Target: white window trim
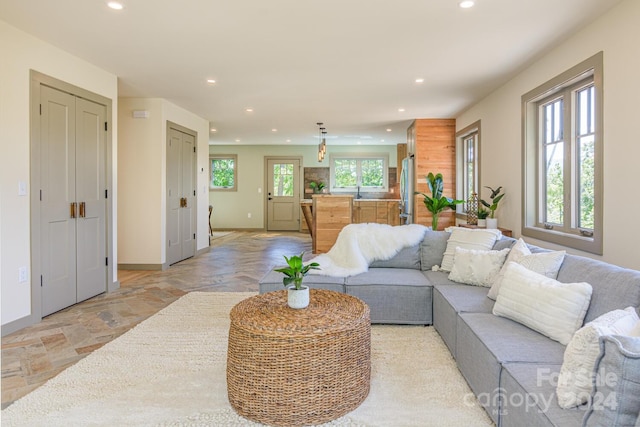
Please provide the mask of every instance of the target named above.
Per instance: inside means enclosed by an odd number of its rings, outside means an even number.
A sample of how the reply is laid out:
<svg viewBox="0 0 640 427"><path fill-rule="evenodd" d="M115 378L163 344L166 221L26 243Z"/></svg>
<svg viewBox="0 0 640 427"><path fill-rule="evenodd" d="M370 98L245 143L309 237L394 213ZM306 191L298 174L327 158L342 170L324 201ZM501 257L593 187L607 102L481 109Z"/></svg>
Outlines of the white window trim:
<svg viewBox="0 0 640 427"><path fill-rule="evenodd" d="M472 134L477 134L476 146L474 163L475 165L475 186L478 197L478 204L480 199L480 187L481 143L481 121L479 120L462 129L456 133L456 199L465 200L465 203L456 205L456 217L466 220L467 210L467 203L468 197L465 196L466 155L464 148L464 141Z"/></svg>
<svg viewBox="0 0 640 427"><path fill-rule="evenodd" d="M383 162L383 187L363 187L361 186L359 191L362 193L371 192L388 192L389 184L389 155L386 153L338 153L330 155L330 192L335 193L350 193L358 191L357 186L351 187L335 187L335 171L334 166L337 159L363 160L376 159L381 159Z"/></svg>
<svg viewBox="0 0 640 427"><path fill-rule="evenodd" d="M216 191L224 192L233 191L237 191L238 181L238 158L237 154L209 154L209 192ZM212 161L219 159L230 159L234 160L234 185L231 187L213 187L211 183L212 181Z"/></svg>
<svg viewBox="0 0 640 427"><path fill-rule="evenodd" d="M603 254L603 155L604 151L603 126L603 53L600 52L522 96L522 223L521 235L596 254ZM539 147L538 134L541 126L538 122L538 105L540 101L571 86L588 77L592 74L595 93L595 140L594 227L592 236L581 235L578 231L574 232L548 229L539 220L542 214L539 199L541 188L541 171L539 167Z"/></svg>

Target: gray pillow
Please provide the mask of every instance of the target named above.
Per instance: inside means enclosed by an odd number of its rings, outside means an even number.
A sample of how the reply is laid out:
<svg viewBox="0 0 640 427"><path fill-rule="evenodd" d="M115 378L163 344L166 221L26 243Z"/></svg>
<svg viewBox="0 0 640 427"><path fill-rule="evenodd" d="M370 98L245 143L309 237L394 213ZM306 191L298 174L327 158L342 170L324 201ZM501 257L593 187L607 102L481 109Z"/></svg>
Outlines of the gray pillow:
<svg viewBox="0 0 640 427"><path fill-rule="evenodd" d="M496 240L492 249L492 250L499 251L507 248L511 249L511 247L515 244L517 240L513 238L504 236L503 236L498 240Z"/></svg>
<svg viewBox="0 0 640 427"><path fill-rule="evenodd" d="M446 249L448 240L451 233L443 231L435 231L428 229L425 234L424 238L421 245L421 267L422 271L431 270L434 265L441 265L444 253Z"/></svg>
<svg viewBox="0 0 640 427"><path fill-rule="evenodd" d="M420 270L421 260L421 248L419 243L416 246L406 247L401 250L392 258L388 260L377 260L371 263L370 267L375 268L400 268Z"/></svg>
<svg viewBox="0 0 640 427"><path fill-rule="evenodd" d="M614 335L600 337L600 355L596 361L595 368L596 379L593 396L591 396L590 406L583 420L583 427L596 426L620 427L637 425L640 409L640 337L633 337Z"/></svg>

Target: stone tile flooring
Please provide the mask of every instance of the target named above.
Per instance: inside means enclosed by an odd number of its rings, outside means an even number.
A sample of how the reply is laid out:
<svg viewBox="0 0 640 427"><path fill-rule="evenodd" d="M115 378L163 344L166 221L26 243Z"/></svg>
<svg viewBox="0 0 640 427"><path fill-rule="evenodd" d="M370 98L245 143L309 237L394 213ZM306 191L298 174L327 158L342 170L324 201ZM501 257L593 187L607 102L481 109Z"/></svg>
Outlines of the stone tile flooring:
<svg viewBox="0 0 640 427"><path fill-rule="evenodd" d="M117 271L122 288L109 294L103 294L48 316L38 323L2 338L2 375L1 384L3 408L25 395L96 349L124 333L140 322L154 314L186 293L193 291L228 292L257 291L259 280L272 266L284 264L283 255L298 254L305 251L305 260L312 257L310 235L294 232L235 232L211 240L211 247L207 253L174 265L165 271Z"/></svg>

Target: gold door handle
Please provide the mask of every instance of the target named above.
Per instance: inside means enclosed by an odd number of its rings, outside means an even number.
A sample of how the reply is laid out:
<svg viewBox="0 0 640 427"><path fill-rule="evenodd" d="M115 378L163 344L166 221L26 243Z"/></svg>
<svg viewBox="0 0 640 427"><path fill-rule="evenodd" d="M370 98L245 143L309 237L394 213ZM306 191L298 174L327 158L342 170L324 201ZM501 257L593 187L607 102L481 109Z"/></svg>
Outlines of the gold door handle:
<svg viewBox="0 0 640 427"><path fill-rule="evenodd" d="M183 207L186 208L187 206L187 199L186 197L182 199L184 200L183 204Z"/></svg>
<svg viewBox="0 0 640 427"><path fill-rule="evenodd" d="M76 218L76 203L74 202L73 201L70 205L70 218Z"/></svg>
<svg viewBox="0 0 640 427"><path fill-rule="evenodd" d="M180 204L179 206L180 208L184 207L184 198L180 198Z"/></svg>
<svg viewBox="0 0 640 427"><path fill-rule="evenodd" d="M85 202L81 202L80 204L79 211L79 217L81 218L85 218Z"/></svg>

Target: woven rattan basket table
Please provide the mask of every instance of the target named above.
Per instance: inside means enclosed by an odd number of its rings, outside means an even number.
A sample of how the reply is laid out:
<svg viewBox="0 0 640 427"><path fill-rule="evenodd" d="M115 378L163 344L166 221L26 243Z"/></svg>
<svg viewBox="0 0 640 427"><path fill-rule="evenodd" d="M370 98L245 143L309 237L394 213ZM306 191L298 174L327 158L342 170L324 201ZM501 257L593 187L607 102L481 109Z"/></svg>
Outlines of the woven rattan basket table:
<svg viewBox="0 0 640 427"><path fill-rule="evenodd" d="M288 307L286 290L270 292L243 300L231 310L227 366L227 384L229 401L238 414L252 420L272 425L289 426L319 424L335 419L357 408L368 395L370 384L370 308L358 298L332 291L311 289L310 304L306 309L292 309Z"/></svg>

